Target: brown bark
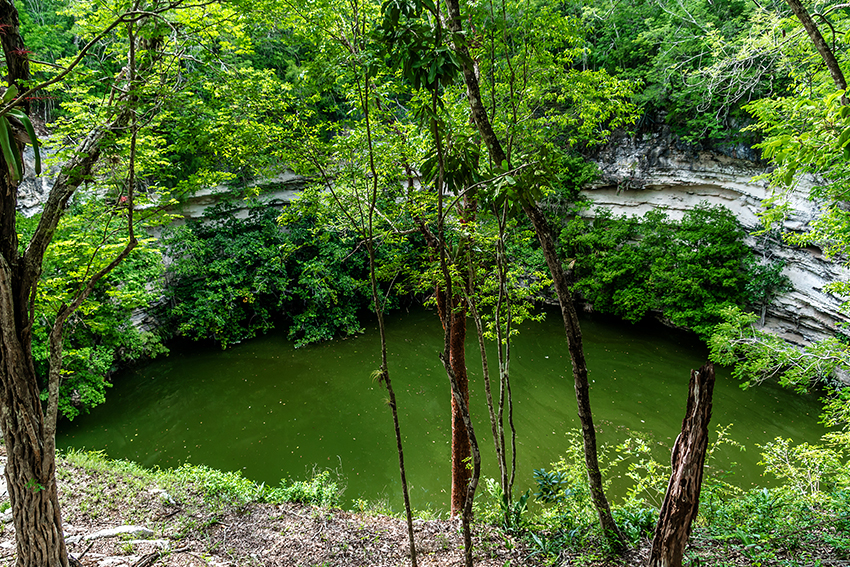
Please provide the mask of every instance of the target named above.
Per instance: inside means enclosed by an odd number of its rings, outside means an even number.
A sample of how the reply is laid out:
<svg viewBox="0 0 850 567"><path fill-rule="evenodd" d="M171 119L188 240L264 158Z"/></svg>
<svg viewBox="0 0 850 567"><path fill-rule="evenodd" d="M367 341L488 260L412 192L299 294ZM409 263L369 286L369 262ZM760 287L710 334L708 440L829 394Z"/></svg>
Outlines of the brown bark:
<svg viewBox="0 0 850 567"><path fill-rule="evenodd" d="M46 435L47 425L39 396L39 388L31 358L29 334L20 330L20 325L15 320L12 274L4 257L0 259L0 380L0 418L8 457L5 474L12 508L17 544L17 566L68 566L64 542L55 476L55 465L53 439Z"/></svg>
<svg viewBox="0 0 850 567"><path fill-rule="evenodd" d="M548 223L539 208L534 204L524 204L523 208L534 227L541 245L542 250L553 279L553 283L561 309L573 371L575 391L584 444L584 453L592 499L605 535L615 550L622 551L625 544L625 538L614 520L605 494L598 462L596 438L590 403L586 361L584 356L582 337L577 315L570 291L568 279L559 259Z"/></svg>
<svg viewBox="0 0 850 567"><path fill-rule="evenodd" d="M572 363L579 417L582 425L586 463L592 498L605 536L615 550L622 551L626 541L614 520L604 491L598 463L595 430L592 419L586 366L578 321L565 273L559 259L547 221L535 203L525 201L522 208L533 224L552 275L561 308ZM461 55L463 71L472 118L489 152L492 162L498 167L510 167L507 156L498 137L493 129L480 96L480 88L475 71L467 62L472 60L465 44L461 43L455 47ZM448 15L448 24L452 32L462 35L463 29L459 0L446 0Z"/></svg>
<svg viewBox="0 0 850 567"><path fill-rule="evenodd" d="M9 82L18 86L20 90L24 91L22 82L30 77L28 53L23 39L19 32L19 16L12 0L0 0L0 22L4 26L0 32L0 41L4 54L7 67L7 78ZM28 110L28 103L25 102L24 110Z"/></svg>
<svg viewBox="0 0 850 567"><path fill-rule="evenodd" d="M446 293L438 288L437 295L438 312L444 331L448 325L449 342L448 361L459 389L467 405L469 401L468 378L465 357L466 319L466 310L460 299L456 299L449 304L446 297ZM453 517L462 512L465 502L466 491L472 473L467 467L471 454L470 442L463 419L461 409L457 402L456 397L452 394L451 409L452 440L451 445L451 516Z"/></svg>
<svg viewBox="0 0 850 567"><path fill-rule="evenodd" d="M847 90L847 85L846 80L834 54L827 44L814 21L799 0L786 0L795 15L802 24L804 28L827 67L837 88L841 90ZM842 98L842 104L847 104L848 100L845 95Z"/></svg>
<svg viewBox="0 0 850 567"><path fill-rule="evenodd" d="M471 456L470 441L464 421L461 409L455 396L452 396L452 472L451 515L454 516L462 512L465 504L467 487L471 478L471 471L467 466ZM469 404L469 390L465 354L466 322L466 308L461 306L452 318L449 359L459 390L466 404Z"/></svg>
<svg viewBox="0 0 850 567"><path fill-rule="evenodd" d="M81 182L88 177L100 153L101 142L112 133L123 130L129 122L130 112L124 109L118 112L112 122L91 132L78 147L74 157L63 167L52 188L38 226L25 252L19 254L15 221L17 189L6 175L0 175L0 424L5 441L8 459L5 472L16 531L17 555L16 562L19 567L68 567L55 475L55 431L57 416L56 408L60 375L61 351L55 348L51 351L51 370L48 384L50 393L47 412L43 408L39 395L42 387L33 367L31 349L34 296L45 251L68 201ZM28 65L22 39L19 34L17 14L13 2L0 0L0 37L6 57L11 82L16 83L27 79ZM51 346L60 345L63 320L80 304L76 301L62 309L51 337ZM77 297L81 301L104 272L96 273Z"/></svg>
<svg viewBox="0 0 850 567"><path fill-rule="evenodd" d="M468 482L461 515L461 519L464 542L464 563L466 567L473 567L473 554L471 532L472 506L480 474L480 453L469 411L468 400L468 392L462 392L450 358L450 353L454 350L452 332L456 325L463 324L465 333L465 308L462 313L452 308L456 295L453 289L453 282L449 268L448 249L446 242L444 196L444 179L445 173L444 152L440 130L436 119L438 94L435 89L432 93L431 108L432 113L431 126L434 139L438 164L438 173L435 186L437 197L437 251L443 289L438 289L438 305L444 329L443 350L438 354L450 381L453 402L458 408L468 435L471 454L472 475ZM442 306L440 306L440 291L444 292ZM464 294L456 294L460 302Z"/></svg>
<svg viewBox="0 0 850 567"><path fill-rule="evenodd" d="M8 458L5 472L16 534L18 566L68 566L68 560L64 541L55 475L54 440L51 434L55 422L45 419L39 394L40 390L31 356L31 299L40 271L43 250L37 258L19 254L15 219L17 188L9 177L4 174L0 176L0 300L0 420ZM8 82L16 84L29 79L29 64L19 28L18 15L13 2L0 0L0 37L6 60Z"/></svg>
<svg viewBox="0 0 850 567"><path fill-rule="evenodd" d="M680 567L693 520L697 514L708 440L708 427L711 416L713 389L715 381L714 367L710 362L691 373L686 413L680 434L677 438L672 451L672 472L654 536L649 561L649 567Z"/></svg>

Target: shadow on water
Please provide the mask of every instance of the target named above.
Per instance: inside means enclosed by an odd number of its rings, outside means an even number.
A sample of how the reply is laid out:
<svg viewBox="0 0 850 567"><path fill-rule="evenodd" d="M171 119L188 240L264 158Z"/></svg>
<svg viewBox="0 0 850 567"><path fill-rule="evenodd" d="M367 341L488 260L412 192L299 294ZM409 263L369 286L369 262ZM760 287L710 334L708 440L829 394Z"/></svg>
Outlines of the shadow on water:
<svg viewBox="0 0 850 567"><path fill-rule="evenodd" d="M348 483L345 500L386 498L397 510L400 506L398 471L391 417L383 387L369 379L379 363L378 337L374 327L361 336L295 350L282 333L273 333L223 351L211 346L185 345L173 350L171 356L117 375L106 404L60 428L58 446L104 450L108 456L166 468L189 462L226 470L240 470L251 479L275 485L282 478L306 478L314 467L338 470ZM634 432L649 436L664 461L681 425L690 370L703 364L708 352L693 336L652 324L631 325L596 316L582 319L594 414L601 442L615 444ZM443 335L436 315L423 309L389 317L390 371L397 394L413 507L444 509L449 503L449 384L437 356ZM524 325L514 344L511 367L518 438L518 489L533 487L532 468L546 468L563 454L568 431L578 427L571 370L559 312L550 311L545 322ZM824 432L817 422L819 406L814 396L800 396L768 384L743 392L724 369L718 370L712 425L731 425L731 437L748 448L746 452L724 447L717 464L724 469L736 461L734 481L744 488L762 483L758 446L780 436L813 442ZM467 357L471 375L472 405L484 454L484 476L497 476L477 349L471 327ZM622 494L626 485L614 478L614 491Z"/></svg>

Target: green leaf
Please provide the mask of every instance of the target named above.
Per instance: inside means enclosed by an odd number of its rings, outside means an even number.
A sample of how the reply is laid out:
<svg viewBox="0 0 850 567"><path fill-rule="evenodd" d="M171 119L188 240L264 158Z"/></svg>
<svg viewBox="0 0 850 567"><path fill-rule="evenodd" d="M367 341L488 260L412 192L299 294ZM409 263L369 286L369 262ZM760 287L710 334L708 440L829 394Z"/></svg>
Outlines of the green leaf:
<svg viewBox="0 0 850 567"><path fill-rule="evenodd" d="M34 168L36 175L41 175L41 164L39 142L29 117L25 113L18 109L13 109L8 113L17 118L24 126L34 150L35 161Z"/></svg>
<svg viewBox="0 0 850 567"><path fill-rule="evenodd" d="M18 89L16 85L12 84L6 90L3 96L2 100L3 104L7 104L13 100L19 93Z"/></svg>
<svg viewBox="0 0 850 567"><path fill-rule="evenodd" d="M22 177L21 172L20 158L17 154L17 148L13 147L14 143L10 125L8 121L5 117L0 117L0 147L9 172L10 177L15 183L19 182Z"/></svg>
<svg viewBox="0 0 850 567"><path fill-rule="evenodd" d="M850 127L847 127L840 135L838 141L838 146L841 148L845 147L850 139Z"/></svg>

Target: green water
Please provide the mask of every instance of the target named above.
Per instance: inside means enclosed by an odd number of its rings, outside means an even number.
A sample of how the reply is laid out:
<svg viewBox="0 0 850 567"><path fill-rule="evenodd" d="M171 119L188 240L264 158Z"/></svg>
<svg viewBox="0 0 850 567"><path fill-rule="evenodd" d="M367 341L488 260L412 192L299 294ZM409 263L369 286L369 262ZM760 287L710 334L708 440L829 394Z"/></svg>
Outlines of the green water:
<svg viewBox="0 0 850 567"><path fill-rule="evenodd" d="M336 469L347 482L345 500L386 498L397 510L400 506L397 457L390 413L383 388L369 379L378 362L377 330L369 327L363 336L295 350L282 334L271 334L223 351L214 347L193 346L118 376L105 405L60 427L58 446L103 450L111 457L132 460L147 466L174 467L187 462L228 470L240 470L251 479L277 485L280 478L306 479L314 467ZM635 325L585 318L582 323L591 382L591 400L601 443L621 441L631 430L650 434L663 459L681 427L690 369L702 365L707 351L695 338L652 325ZM389 318L390 370L398 399L412 503L416 509L447 507L449 485L449 385L437 355L443 336L435 313L419 310ZM551 310L545 322L525 325L513 346L512 375L518 443L518 488L532 487L532 471L559 459L567 442L565 432L578 426L569 360L560 315ZM735 482L744 487L761 484L758 444L780 436L813 442L824 432L817 423L818 403L768 384L743 392L722 368L717 375L712 424L732 424L731 436L748 447L746 452L724 449L718 464L725 468L735 460ZM475 336L470 334L467 357L471 373L472 410L477 416L477 435L483 447L484 475L497 477ZM615 477L615 493L624 490Z"/></svg>

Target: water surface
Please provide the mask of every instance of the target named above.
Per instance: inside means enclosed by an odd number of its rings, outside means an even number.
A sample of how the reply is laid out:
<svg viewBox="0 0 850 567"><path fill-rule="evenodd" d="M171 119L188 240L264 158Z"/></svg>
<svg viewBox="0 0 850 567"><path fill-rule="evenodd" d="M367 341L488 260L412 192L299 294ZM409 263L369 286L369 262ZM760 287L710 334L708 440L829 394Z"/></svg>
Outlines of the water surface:
<svg viewBox="0 0 850 567"><path fill-rule="evenodd" d="M397 454L386 391L369 377L379 364L378 333L372 326L361 336L295 350L283 333L272 333L223 351L213 346L192 345L173 351L171 356L117 375L107 403L59 428L58 446L105 451L108 456L166 468L189 462L226 470L240 470L251 479L276 485L281 478L306 479L315 467L337 470L348 484L344 500L386 498L396 509L400 507ZM633 432L650 436L664 459L682 425L690 370L703 364L708 352L694 337L650 324L633 325L599 318L582 319L594 414L601 442L615 444ZM449 487L450 395L447 377L437 357L443 333L435 312L417 310L388 317L390 372L397 396L413 507L447 508ZM513 345L512 374L518 442L518 489L533 487L532 469L547 467L564 453L568 431L579 426L566 342L559 313L551 310L545 322L525 324ZM712 426L732 424L731 435L748 449L744 452L726 447L717 464L726 469L736 462L734 481L744 487L762 483L758 445L780 436L812 442L824 432L817 422L819 406L815 397L803 397L768 384L743 392L724 369L718 369ZM483 446L484 476L497 476L477 346L470 324L467 359L471 375L472 409L477 418L476 434ZM615 492L623 493L623 480L615 480Z"/></svg>

